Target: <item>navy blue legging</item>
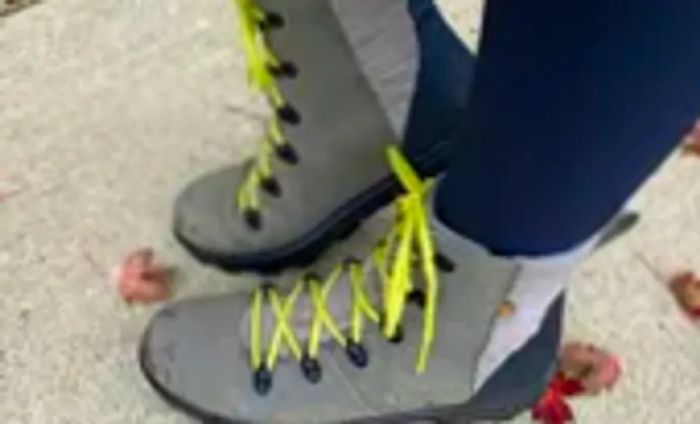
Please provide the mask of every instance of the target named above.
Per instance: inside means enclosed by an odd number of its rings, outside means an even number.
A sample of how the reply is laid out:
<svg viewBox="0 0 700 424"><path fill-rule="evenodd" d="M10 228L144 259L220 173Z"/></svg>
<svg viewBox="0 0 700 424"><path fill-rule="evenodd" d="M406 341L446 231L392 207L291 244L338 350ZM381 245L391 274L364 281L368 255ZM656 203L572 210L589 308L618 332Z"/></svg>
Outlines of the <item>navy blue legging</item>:
<svg viewBox="0 0 700 424"><path fill-rule="evenodd" d="M466 115L452 162L437 191L437 213L449 226L500 254L545 254L570 248L596 232L665 159L700 112L700 1L692 0L488 0L484 31Z"/></svg>

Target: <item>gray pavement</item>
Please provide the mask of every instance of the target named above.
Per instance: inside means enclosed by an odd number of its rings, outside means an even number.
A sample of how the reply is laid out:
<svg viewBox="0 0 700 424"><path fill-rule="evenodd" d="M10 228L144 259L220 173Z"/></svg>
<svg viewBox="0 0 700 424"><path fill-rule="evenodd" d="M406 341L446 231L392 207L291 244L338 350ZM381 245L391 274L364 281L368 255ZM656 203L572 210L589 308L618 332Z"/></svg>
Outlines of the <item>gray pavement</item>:
<svg viewBox="0 0 700 424"><path fill-rule="evenodd" d="M128 307L119 300L109 272L126 252L140 245L153 245L165 260L179 265L178 296L240 289L255 283L256 276L227 276L198 266L177 247L169 235L169 205L178 189L192 176L217 164L241 160L255 149L265 105L246 88L242 55L236 47L234 17L226 1L52 0L0 19L0 424L165 424L190 422L169 410L145 385L135 363L135 347L144 324L155 307ZM617 389L607 395L575 402L579 423L692 424L700 421L700 331L678 311L663 283L678 267L700 267L700 161L674 156L632 203L644 213L644 221L632 235L591 258L578 273L570 291L566 335L604 345L624 358L625 374ZM477 35L479 2L444 0L445 13L472 45ZM371 225L354 239L369 238Z"/></svg>

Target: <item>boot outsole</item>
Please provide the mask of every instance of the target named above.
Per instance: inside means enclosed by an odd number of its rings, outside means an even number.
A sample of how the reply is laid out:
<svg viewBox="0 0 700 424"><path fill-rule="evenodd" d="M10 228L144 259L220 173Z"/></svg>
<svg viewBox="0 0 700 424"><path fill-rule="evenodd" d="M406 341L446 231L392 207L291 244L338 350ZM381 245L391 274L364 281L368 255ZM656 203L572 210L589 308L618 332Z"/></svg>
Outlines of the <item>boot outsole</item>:
<svg viewBox="0 0 700 424"><path fill-rule="evenodd" d="M289 244L257 253L247 254L225 254L209 251L193 244L175 228L173 231L176 239L191 255L204 264L214 266L228 272L237 272L250 271L265 274L276 274L289 267L304 267L314 262L328 246L351 235L361 224L366 219L383 207L388 205L403 191L395 176L388 176L353 198L337 209L326 219L309 232ZM435 144L429 152L416 158L412 163L423 178L433 177L445 170L452 142L444 141Z"/></svg>

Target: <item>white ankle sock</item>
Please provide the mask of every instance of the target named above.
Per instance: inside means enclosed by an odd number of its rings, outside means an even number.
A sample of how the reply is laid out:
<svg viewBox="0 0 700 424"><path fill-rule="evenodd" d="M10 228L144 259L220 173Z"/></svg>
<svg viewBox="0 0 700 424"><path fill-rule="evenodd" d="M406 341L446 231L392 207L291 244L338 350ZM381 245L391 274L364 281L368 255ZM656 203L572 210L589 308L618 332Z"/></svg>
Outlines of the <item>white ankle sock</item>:
<svg viewBox="0 0 700 424"><path fill-rule="evenodd" d="M518 262L520 269L508 299L515 307L515 311L511 316L498 318L494 325L494 331L480 358L475 381L475 390L479 389L492 374L514 353L525 345L538 331L550 306L562 293L571 275L581 261L590 254L600 238L598 233L587 241L565 252L538 258L514 257L514 261Z"/></svg>

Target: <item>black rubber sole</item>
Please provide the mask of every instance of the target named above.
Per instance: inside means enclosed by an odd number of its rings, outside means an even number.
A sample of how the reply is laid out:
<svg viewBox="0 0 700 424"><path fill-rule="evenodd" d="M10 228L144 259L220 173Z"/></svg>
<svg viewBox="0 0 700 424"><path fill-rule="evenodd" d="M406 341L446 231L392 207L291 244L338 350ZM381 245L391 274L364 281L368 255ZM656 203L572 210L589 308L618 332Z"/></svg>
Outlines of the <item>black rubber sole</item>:
<svg viewBox="0 0 700 424"><path fill-rule="evenodd" d="M342 240L354 232L362 222L378 210L392 202L401 192L401 187L395 177L388 176L356 196L337 209L326 219L319 223L316 227L289 244L258 253L238 255L229 255L208 251L191 243L174 228L174 234L179 243L194 257L202 263L214 266L228 272L252 271L266 274L275 273L290 267L303 267L312 263L330 245L337 240ZM426 178L437 175L445 169L451 149L451 142L445 141L433 146L429 152L414 159L412 163L421 176Z"/></svg>

